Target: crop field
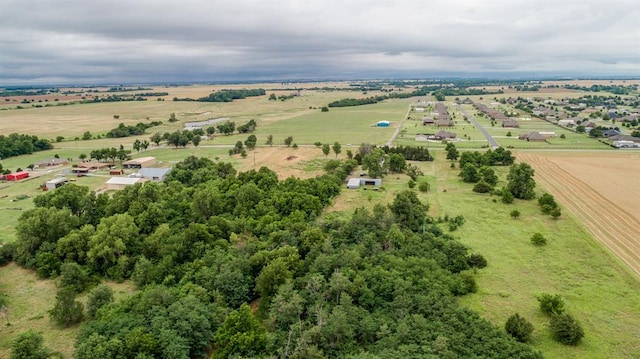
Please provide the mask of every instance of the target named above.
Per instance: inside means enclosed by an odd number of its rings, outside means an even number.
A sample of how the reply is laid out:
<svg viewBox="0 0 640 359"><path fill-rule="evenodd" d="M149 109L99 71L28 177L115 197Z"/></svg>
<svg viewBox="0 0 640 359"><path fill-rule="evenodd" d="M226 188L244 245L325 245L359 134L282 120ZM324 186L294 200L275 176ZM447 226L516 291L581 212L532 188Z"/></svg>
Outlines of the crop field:
<svg viewBox="0 0 640 359"><path fill-rule="evenodd" d="M640 171L640 157L632 154L573 156L523 154L518 157L531 164L538 173L543 186L573 212L596 237L634 271L640 275L640 239L634 229L640 228L640 205L637 200L640 196L640 179L637 175Z"/></svg>

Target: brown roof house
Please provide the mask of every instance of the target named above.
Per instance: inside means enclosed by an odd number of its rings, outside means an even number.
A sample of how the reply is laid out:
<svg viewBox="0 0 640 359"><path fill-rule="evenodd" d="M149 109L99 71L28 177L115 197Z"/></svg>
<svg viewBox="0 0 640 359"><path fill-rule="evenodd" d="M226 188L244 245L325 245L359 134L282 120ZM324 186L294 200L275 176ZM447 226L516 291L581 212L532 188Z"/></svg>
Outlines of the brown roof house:
<svg viewBox="0 0 640 359"><path fill-rule="evenodd" d="M535 142L545 142L547 138L547 137L539 132L535 131L528 134L523 134L517 137L519 138L517 139L524 140Z"/></svg>
<svg viewBox="0 0 640 359"><path fill-rule="evenodd" d="M456 133L448 132L443 130L439 130L434 136L435 138L439 140L454 139L456 138Z"/></svg>
<svg viewBox="0 0 640 359"><path fill-rule="evenodd" d="M517 121L513 119L509 118L505 118L502 123L502 127L507 128L519 128L519 125Z"/></svg>

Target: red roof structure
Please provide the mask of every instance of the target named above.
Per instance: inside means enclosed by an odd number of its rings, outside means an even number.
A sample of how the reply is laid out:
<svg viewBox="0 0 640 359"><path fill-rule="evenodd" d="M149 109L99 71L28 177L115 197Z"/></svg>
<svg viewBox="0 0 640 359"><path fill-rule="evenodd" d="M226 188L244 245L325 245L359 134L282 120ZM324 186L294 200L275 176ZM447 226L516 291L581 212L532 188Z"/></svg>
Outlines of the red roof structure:
<svg viewBox="0 0 640 359"><path fill-rule="evenodd" d="M29 177L29 172L25 171L20 171L22 172L18 172L7 174L6 176L6 180L9 181L15 181L23 179Z"/></svg>

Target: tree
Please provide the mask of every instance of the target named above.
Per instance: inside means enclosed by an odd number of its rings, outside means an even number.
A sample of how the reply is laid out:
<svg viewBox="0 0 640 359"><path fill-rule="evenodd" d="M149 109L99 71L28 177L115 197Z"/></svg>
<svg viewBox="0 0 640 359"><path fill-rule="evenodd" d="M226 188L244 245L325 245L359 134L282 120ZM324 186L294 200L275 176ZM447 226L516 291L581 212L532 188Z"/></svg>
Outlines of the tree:
<svg viewBox="0 0 640 359"><path fill-rule="evenodd" d="M201 140L200 136L194 136L191 141L195 147L198 147L201 141Z"/></svg>
<svg viewBox="0 0 640 359"><path fill-rule="evenodd" d="M547 241L547 240L541 233L537 232L533 234L531 238L531 243L534 245L538 246L542 246L546 245Z"/></svg>
<svg viewBox="0 0 640 359"><path fill-rule="evenodd" d="M584 336L584 331L580 323L569 314L557 314L552 316L550 323L550 329L553 339L565 345L577 345Z"/></svg>
<svg viewBox="0 0 640 359"><path fill-rule="evenodd" d="M80 293L84 291L89 284L90 279L88 274L86 270L76 263L70 262L61 265L60 270L61 275L60 278L60 286L64 288L69 288L73 289L76 293Z"/></svg>
<svg viewBox="0 0 640 359"><path fill-rule="evenodd" d="M497 184L498 180L498 178L494 171L491 167L487 166L481 166L478 172L481 178L484 181L493 187Z"/></svg>
<svg viewBox="0 0 640 359"><path fill-rule="evenodd" d="M88 156L84 153L82 153L79 156L79 158L83 163L87 157Z"/></svg>
<svg viewBox="0 0 640 359"><path fill-rule="evenodd" d="M478 173L477 168L473 163L468 162L464 164L464 165L461 169L461 171L459 175L465 183L466 182L471 183L475 183L479 181L480 177Z"/></svg>
<svg viewBox="0 0 640 359"><path fill-rule="evenodd" d="M94 319L97 311L104 306L113 302L114 301L113 290L109 287L105 285L99 285L99 286L91 290L88 295L87 300L87 315L90 319Z"/></svg>
<svg viewBox="0 0 640 359"><path fill-rule="evenodd" d="M91 140L93 136L92 135L90 131L85 131L83 134L82 139L85 140Z"/></svg>
<svg viewBox="0 0 640 359"><path fill-rule="evenodd" d="M373 178L381 178L386 171L389 165L385 154L383 150L379 148L373 148L371 152L364 156L362 160L362 168L368 171L368 175Z"/></svg>
<svg viewBox="0 0 640 359"><path fill-rule="evenodd" d="M389 155L389 170L392 172L399 173L403 172L406 168L407 164L405 159L403 155L398 153L394 153Z"/></svg>
<svg viewBox="0 0 640 359"><path fill-rule="evenodd" d="M510 212L510 215L512 219L517 219L519 218L521 214L519 210L515 209Z"/></svg>
<svg viewBox="0 0 640 359"><path fill-rule="evenodd" d="M341 152L341 145L340 143L336 141L333 145L332 148L335 154L336 159L337 157Z"/></svg>
<svg viewBox="0 0 640 359"><path fill-rule="evenodd" d="M11 344L11 350L9 359L45 359L50 357L50 350L44 347L43 342L43 335L31 329L26 332L19 334Z"/></svg>
<svg viewBox="0 0 640 359"><path fill-rule="evenodd" d="M255 148L257 141L257 137L253 134L252 134L248 136L244 143L247 148L251 150Z"/></svg>
<svg viewBox="0 0 640 359"><path fill-rule="evenodd" d="M268 99L268 100L273 101L277 100L277 98L275 94L276 93L271 93Z"/></svg>
<svg viewBox="0 0 640 359"><path fill-rule="evenodd" d="M325 156L326 158L330 152L330 145L328 144L323 144L322 147L322 151Z"/></svg>
<svg viewBox="0 0 640 359"><path fill-rule="evenodd" d="M447 152L446 159L454 161L458 159L459 155L459 152L453 143L449 142L448 142L445 149L446 149Z"/></svg>
<svg viewBox="0 0 640 359"><path fill-rule="evenodd" d="M162 135L158 132L157 132L151 136L150 139L153 144L154 142L157 147L159 144L163 139Z"/></svg>
<svg viewBox="0 0 640 359"><path fill-rule="evenodd" d="M531 341L531 335L534 329L533 325L524 318L517 313L509 317L505 324L505 328L506 332L517 340L517 341L525 343Z"/></svg>
<svg viewBox="0 0 640 359"><path fill-rule="evenodd" d="M267 340L265 332L260 323L254 316L249 306L244 302L238 310L231 312L227 317L223 324L216 332L214 336L214 341L218 349L213 358L246 357L253 357L263 354L266 346Z"/></svg>
<svg viewBox="0 0 640 359"><path fill-rule="evenodd" d="M351 160L352 158L353 160L353 153L350 149L346 151L346 154L347 158Z"/></svg>
<svg viewBox="0 0 640 359"><path fill-rule="evenodd" d="M168 121L172 123L175 122L179 121L178 120L176 117L175 113L171 113L169 117L169 120Z"/></svg>
<svg viewBox="0 0 640 359"><path fill-rule="evenodd" d="M293 141L293 137L292 136L288 136L290 137L285 138L284 143L287 147L290 147Z"/></svg>
<svg viewBox="0 0 640 359"><path fill-rule="evenodd" d="M562 314L564 311L564 302L559 294L555 294L557 295L552 295L548 293L541 293L537 298L539 305L541 311L545 314L549 315L558 314Z"/></svg>
<svg viewBox="0 0 640 359"><path fill-rule="evenodd" d="M474 186L472 190L477 193L488 193L492 191L493 187L483 179L479 180Z"/></svg>
<svg viewBox="0 0 640 359"><path fill-rule="evenodd" d="M73 288L66 287L58 290L56 297L56 302L54 308L49 311L50 317L57 325L64 327L68 327L81 321L83 317L83 311L84 307L82 303L76 300L76 293Z"/></svg>
<svg viewBox="0 0 640 359"><path fill-rule="evenodd" d="M535 194L534 190L535 186L535 182L533 178L534 174L533 168L527 163L513 164L507 176L507 182L508 180L507 189L515 198L528 200L534 198Z"/></svg>
<svg viewBox="0 0 640 359"><path fill-rule="evenodd" d="M267 140L266 140L265 144L271 146L273 145L273 134L272 136L271 134L267 136Z"/></svg>
<svg viewBox="0 0 640 359"><path fill-rule="evenodd" d="M321 112L328 112L329 110L330 109L326 106L322 106L324 107L321 107Z"/></svg>
<svg viewBox="0 0 640 359"><path fill-rule="evenodd" d="M408 190L403 190L396 195L393 201L389 206L390 210L394 215L396 220L400 225L417 232L424 223L428 206L421 203L415 192Z"/></svg>

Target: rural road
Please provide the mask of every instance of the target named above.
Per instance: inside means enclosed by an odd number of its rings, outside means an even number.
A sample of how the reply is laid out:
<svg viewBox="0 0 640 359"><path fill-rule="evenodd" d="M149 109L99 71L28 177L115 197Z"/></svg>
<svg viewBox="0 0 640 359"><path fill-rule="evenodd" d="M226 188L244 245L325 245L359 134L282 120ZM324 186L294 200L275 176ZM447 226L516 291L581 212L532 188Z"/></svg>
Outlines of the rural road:
<svg viewBox="0 0 640 359"><path fill-rule="evenodd" d="M491 135L471 116L459 105L456 105L459 111L463 113L471 123L481 131L492 147L492 148L496 148L500 146L499 145Z"/></svg>
<svg viewBox="0 0 640 359"><path fill-rule="evenodd" d="M405 115L402 120L398 125L396 129L393 134L389 140L386 144L386 146L391 147L393 142L399 133L405 120L407 119L411 110L411 106L409 106Z"/></svg>

